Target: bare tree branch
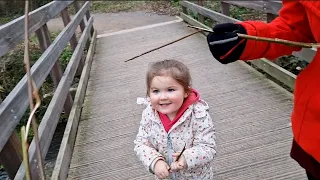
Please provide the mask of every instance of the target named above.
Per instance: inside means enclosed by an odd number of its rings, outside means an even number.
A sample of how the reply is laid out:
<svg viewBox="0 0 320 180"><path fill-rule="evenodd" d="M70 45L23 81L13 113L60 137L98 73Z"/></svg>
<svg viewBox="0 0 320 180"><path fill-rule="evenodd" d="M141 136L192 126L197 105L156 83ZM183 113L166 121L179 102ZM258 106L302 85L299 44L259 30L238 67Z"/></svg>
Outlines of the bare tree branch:
<svg viewBox="0 0 320 180"><path fill-rule="evenodd" d="M243 39L247 39L259 41L262 41L275 43L282 44L290 46L296 46L306 48L320 48L320 44L315 43L311 43L297 42L286 40L275 38L276 39L271 38L261 37L254 36L243 34L237 33L238 37L242 38ZM214 32L211 30L199 27L188 25L186 26L197 29L200 29L207 32Z"/></svg>
<svg viewBox="0 0 320 180"><path fill-rule="evenodd" d="M124 62L127 62L139 57L154 51L169 45L179 41L195 34L202 31L203 30L197 30L197 31L182 37L178 39L168 43L156 48L150 50L134 57L127 60Z"/></svg>

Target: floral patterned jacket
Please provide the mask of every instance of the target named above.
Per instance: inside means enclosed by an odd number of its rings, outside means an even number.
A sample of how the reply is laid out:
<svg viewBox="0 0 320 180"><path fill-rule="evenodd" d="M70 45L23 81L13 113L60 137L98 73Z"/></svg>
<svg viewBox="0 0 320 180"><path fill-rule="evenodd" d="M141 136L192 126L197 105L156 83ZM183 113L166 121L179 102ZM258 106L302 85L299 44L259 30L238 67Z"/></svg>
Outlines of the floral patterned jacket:
<svg viewBox="0 0 320 180"><path fill-rule="evenodd" d="M189 106L188 108L181 117L172 127L167 133L162 124L157 112L153 109L151 105L148 101L138 102L138 104L143 104L147 105L143 112L138 133L134 142L135 146L134 150L136 154L145 167L152 173L154 162L160 158L163 158L168 164L170 152L173 150L174 152L181 151L186 142L186 149L183 154L187 162L187 168L179 171L180 172L170 173L169 179L213 179L212 163L216 154L215 129L213 122L208 112L209 111L209 107L206 102L200 99L199 101Z"/></svg>

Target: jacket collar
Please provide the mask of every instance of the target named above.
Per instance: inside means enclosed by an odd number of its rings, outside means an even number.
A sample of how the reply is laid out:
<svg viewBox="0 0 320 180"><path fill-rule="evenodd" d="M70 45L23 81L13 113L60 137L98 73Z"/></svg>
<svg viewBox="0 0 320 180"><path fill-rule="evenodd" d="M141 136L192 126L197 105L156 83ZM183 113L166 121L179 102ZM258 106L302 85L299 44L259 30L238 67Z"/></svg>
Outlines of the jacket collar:
<svg viewBox="0 0 320 180"><path fill-rule="evenodd" d="M168 134L171 132L178 126L189 118L191 113L194 113L195 118L201 118L206 116L206 112L208 111L209 107L207 103L201 99L199 99L198 102L191 104L179 119L170 129L167 134ZM153 109L149 98L137 98L137 104L142 104L147 106L146 110L154 117L150 119L154 122L160 124L164 131L165 131L157 111L154 109Z"/></svg>
<svg viewBox="0 0 320 180"><path fill-rule="evenodd" d="M173 118L175 119L170 120L168 116L159 112L158 113L162 123L165 128L165 129L168 133L169 131L177 121L179 121L184 114L185 112L190 106L191 105L196 102L200 99L200 95L199 94L195 89L190 89L192 90L188 97L184 99L184 101L182 105L178 111L176 115L177 116Z"/></svg>

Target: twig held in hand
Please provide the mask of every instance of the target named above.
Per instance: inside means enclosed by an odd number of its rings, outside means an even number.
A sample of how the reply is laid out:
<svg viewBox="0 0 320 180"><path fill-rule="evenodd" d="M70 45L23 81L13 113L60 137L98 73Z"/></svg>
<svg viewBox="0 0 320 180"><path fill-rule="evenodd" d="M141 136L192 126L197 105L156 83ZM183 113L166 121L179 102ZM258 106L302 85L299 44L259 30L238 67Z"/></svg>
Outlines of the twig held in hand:
<svg viewBox="0 0 320 180"><path fill-rule="evenodd" d="M259 41L270 42L275 43L282 44L290 46L296 46L306 48L320 48L320 44L314 43L308 43L298 42L286 40L275 38L276 39L263 37L254 36L238 33L237 32L238 37L245 39L247 39ZM207 32L214 32L211 30L199 27L188 25L186 26L197 29L200 29Z"/></svg>
<svg viewBox="0 0 320 180"><path fill-rule="evenodd" d="M130 61L134 59L149 53L164 47L179 41L195 34L202 31L203 30L197 30L197 31L182 37L178 39L173 41L161 46L148 51L134 57L125 61L126 62Z"/></svg>
<svg viewBox="0 0 320 180"><path fill-rule="evenodd" d="M182 150L177 158L176 157L176 162L179 161L179 160L186 148L186 142Z"/></svg>

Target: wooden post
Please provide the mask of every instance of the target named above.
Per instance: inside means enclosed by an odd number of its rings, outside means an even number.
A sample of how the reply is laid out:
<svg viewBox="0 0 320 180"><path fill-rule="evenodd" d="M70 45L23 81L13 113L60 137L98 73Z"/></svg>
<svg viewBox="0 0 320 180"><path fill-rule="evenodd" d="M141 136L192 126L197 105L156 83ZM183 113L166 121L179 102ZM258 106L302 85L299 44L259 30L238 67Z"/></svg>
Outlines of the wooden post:
<svg viewBox="0 0 320 180"><path fill-rule="evenodd" d="M67 26L70 21L71 21L70 17L68 13L68 7L65 8L65 9L61 11L61 16L65 27L66 26ZM75 49L77 45L78 44L77 39L75 34L74 33L70 40L70 44L73 50L75 50Z"/></svg>
<svg viewBox="0 0 320 180"><path fill-rule="evenodd" d="M266 2L264 2L263 5L263 10L266 14L267 18L267 23L268 23L274 20L274 19L278 16L270 13L268 13L268 9L269 10L271 5L270 4L268 1ZM279 65L280 63L280 62L279 58L276 59L272 61L275 65L276 64Z"/></svg>
<svg viewBox="0 0 320 180"><path fill-rule="evenodd" d="M263 12L266 13L267 17L267 22L270 22L277 17L277 15L270 13L270 10L274 8L270 7L273 5L268 1L264 1L266 2L263 2Z"/></svg>
<svg viewBox="0 0 320 180"><path fill-rule="evenodd" d="M66 26L67 26L70 21L70 17L68 13L68 7L65 8L65 9L61 11L61 16L65 27ZM78 43L77 40L77 39L75 34L74 33L70 40L70 44L72 49L73 49L73 52L76 48ZM76 75L80 76L82 71L85 61L84 63L84 58L81 58L80 63L79 61L79 65L77 69Z"/></svg>
<svg viewBox="0 0 320 180"><path fill-rule="evenodd" d="M40 47L43 53L48 47L49 47L52 42L51 41L49 31L46 23L42 27L35 31L35 33L39 41ZM57 87L61 78L63 73L61 67L58 60L54 65L50 73L52 79L54 83L55 87ZM72 107L73 101L71 94L69 93L67 96L64 106L64 110L67 116L68 116L70 112Z"/></svg>
<svg viewBox="0 0 320 180"><path fill-rule="evenodd" d="M91 40L92 42L92 37L94 32L94 28L93 25L90 31L89 41L87 41L86 48L86 49L89 48L90 44ZM89 10L86 12L86 19L85 17L86 21L87 23L88 21L89 20L91 16Z"/></svg>
<svg viewBox="0 0 320 180"><path fill-rule="evenodd" d="M222 1L221 2L221 10L222 14L227 15L225 16L230 16L230 4L226 3Z"/></svg>
<svg viewBox="0 0 320 180"><path fill-rule="evenodd" d="M187 15L188 15L188 12L186 7L184 6L182 6L182 12Z"/></svg>
<svg viewBox="0 0 320 180"><path fill-rule="evenodd" d="M86 14L87 22L89 20L91 16L89 10L86 12ZM93 25L90 32L91 34L92 35L89 37L91 41L91 36L92 36L94 32L94 28Z"/></svg>
<svg viewBox="0 0 320 180"><path fill-rule="evenodd" d="M198 21L204 24L204 16L202 14L198 13ZM203 0L198 0L198 4L199 6L203 6L204 4Z"/></svg>
<svg viewBox="0 0 320 180"><path fill-rule="evenodd" d="M80 9L81 8L78 2L79 1L75 1L73 2L75 10L77 13ZM80 28L82 32L83 32L85 28L85 24L83 18L80 23Z"/></svg>
<svg viewBox="0 0 320 180"><path fill-rule="evenodd" d="M267 22L270 22L276 18L277 16L273 14L267 13Z"/></svg>
<svg viewBox="0 0 320 180"><path fill-rule="evenodd" d="M16 132L15 130L8 140L6 144L0 153L0 161L4 168L7 172L9 176L10 179L14 179L15 176L23 160L22 156L21 141L19 137Z"/></svg>

